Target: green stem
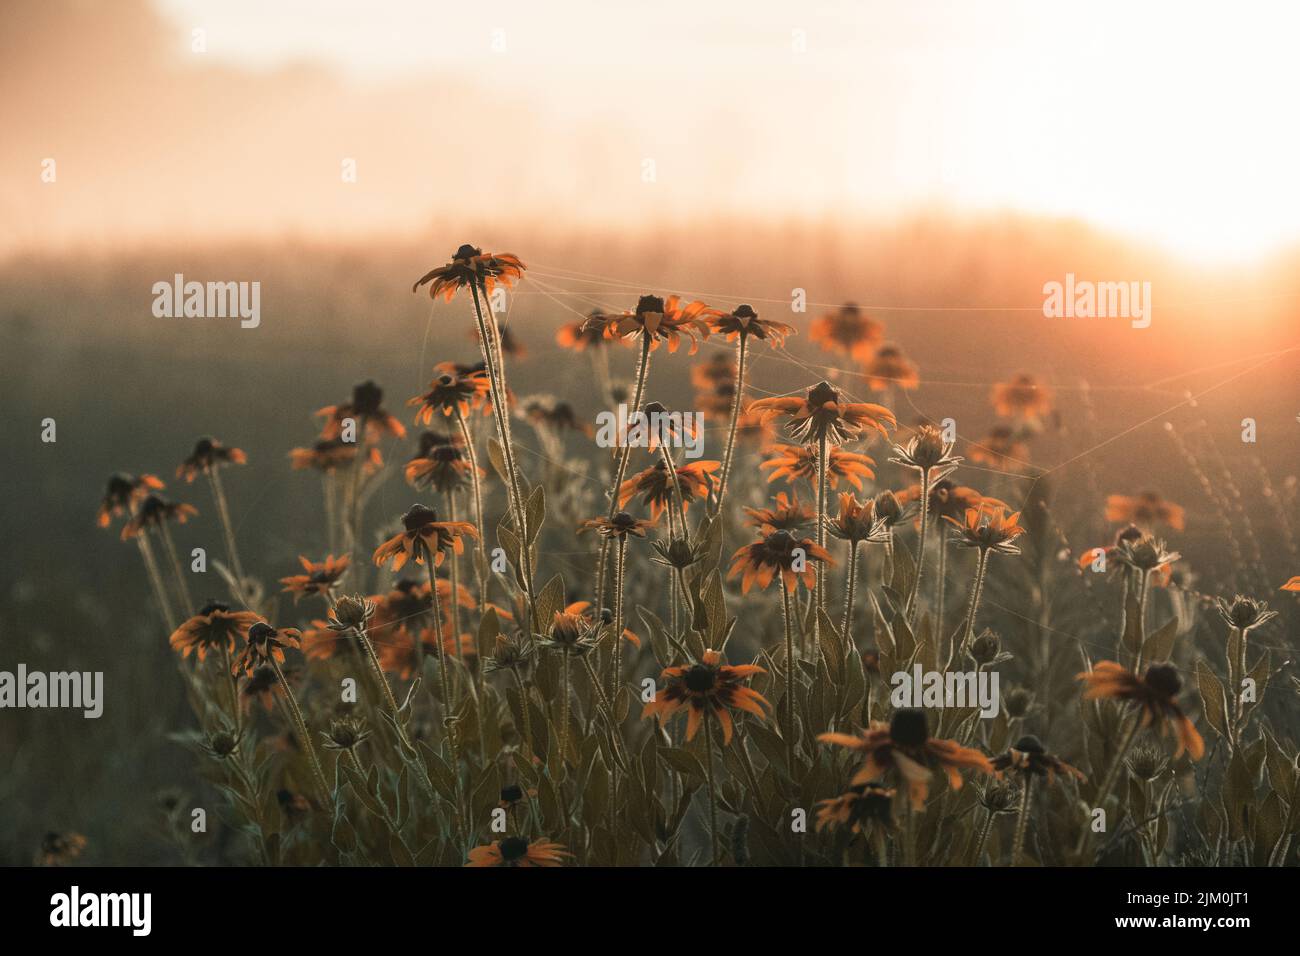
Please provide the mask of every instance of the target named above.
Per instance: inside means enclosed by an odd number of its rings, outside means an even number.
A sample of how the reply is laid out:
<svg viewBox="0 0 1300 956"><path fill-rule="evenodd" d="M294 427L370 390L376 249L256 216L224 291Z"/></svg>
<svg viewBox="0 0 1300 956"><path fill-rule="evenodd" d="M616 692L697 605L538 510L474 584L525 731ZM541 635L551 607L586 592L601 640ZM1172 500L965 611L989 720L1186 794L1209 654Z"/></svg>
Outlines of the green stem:
<svg viewBox="0 0 1300 956"><path fill-rule="evenodd" d="M907 604L907 616L909 625L914 628L919 604L919 596L922 586L925 567L926 543L929 521L930 470L924 467L921 471L921 506L915 578L912 591Z"/></svg>
<svg viewBox="0 0 1300 956"><path fill-rule="evenodd" d="M793 780L796 774L795 761L795 736L796 730L794 688L794 672L796 664L791 618L790 595L784 581L778 578L778 585L781 589L783 600L783 616L786 658L785 663L785 687L784 704L787 718L786 739L786 750L788 770Z"/></svg>
<svg viewBox="0 0 1300 956"><path fill-rule="evenodd" d="M531 628L526 629L529 635L540 631L541 624L537 616L526 509L520 484L520 476L516 466L504 379L504 361L499 348L496 321L484 286L481 303L478 284L473 284L471 288L481 347L489 377L494 418L501 446L511 510L520 547L519 560ZM484 305L487 310L487 319L484 314Z"/></svg>
<svg viewBox="0 0 1300 956"><path fill-rule="evenodd" d="M858 572L858 559L859 541L849 540L849 557L847 566L845 592L846 592L844 613L841 633L846 641L852 644L851 629Z"/></svg>
<svg viewBox="0 0 1300 956"><path fill-rule="evenodd" d="M245 578L237 547L236 540L227 501L218 468L214 466L210 466L205 469L209 478L225 539L227 556L237 583L237 599L240 604L245 604L244 587Z"/></svg>
<svg viewBox="0 0 1300 956"><path fill-rule="evenodd" d="M717 494L715 500L714 515L720 513L725 496L732 467L739 419L743 405L748 337L747 333L741 333L738 340L737 351L737 372L733 402L728 429L728 435L723 458Z"/></svg>
<svg viewBox="0 0 1300 956"><path fill-rule="evenodd" d="M165 521L159 524L160 531L169 557L182 601L182 605L189 616L194 616L195 608L176 548L169 528Z"/></svg>
<svg viewBox="0 0 1300 956"><path fill-rule="evenodd" d="M1021 798L1011 856L1010 865L1014 867L1019 866L1021 861L1025 842L1033 784L1033 776L1028 773L1022 773L1022 783Z"/></svg>
<svg viewBox="0 0 1300 956"><path fill-rule="evenodd" d="M295 696L274 654L267 657L285 692L285 699L293 719L304 750L309 760L316 783L323 801L322 806L327 807L333 803L330 789L326 781L302 713Z"/></svg>
<svg viewBox="0 0 1300 956"><path fill-rule="evenodd" d="M622 683L623 656L622 651L624 623L624 582L627 542L625 535L620 535L615 551L614 614L613 626L612 671L609 696L612 701L616 698ZM594 612L598 615L602 612L598 607Z"/></svg>
<svg viewBox="0 0 1300 956"><path fill-rule="evenodd" d="M488 600L488 591L483 578L483 569L487 567L485 544L487 530L484 523L482 489L476 450L472 434L466 421L457 407L456 412L456 420L464 442L469 463L471 467L471 483L473 495L475 523L479 533L476 543L475 578L478 592L476 596L480 606Z"/></svg>
<svg viewBox="0 0 1300 956"><path fill-rule="evenodd" d="M706 747L707 757L706 762L707 782L710 810L710 827L712 855L711 860L711 865L717 865L720 857L720 844L717 817L717 797L716 793L714 760L715 738L713 726L714 719L711 709L706 707L704 711L704 719L706 734Z"/></svg>

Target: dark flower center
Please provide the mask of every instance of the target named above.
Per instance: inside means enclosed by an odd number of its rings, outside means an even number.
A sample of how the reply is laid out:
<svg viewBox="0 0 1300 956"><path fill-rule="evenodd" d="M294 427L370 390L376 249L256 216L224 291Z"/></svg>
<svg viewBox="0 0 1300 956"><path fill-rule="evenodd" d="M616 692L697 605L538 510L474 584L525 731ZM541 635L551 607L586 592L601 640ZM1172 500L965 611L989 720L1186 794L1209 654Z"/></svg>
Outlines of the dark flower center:
<svg viewBox="0 0 1300 956"><path fill-rule="evenodd" d="M472 258L481 254L481 249L468 244L462 244L457 250L453 256L453 260L467 260Z"/></svg>
<svg viewBox="0 0 1300 956"><path fill-rule="evenodd" d="M618 512L610 522L616 529L625 531L634 528L636 524L636 519L628 513L624 512Z"/></svg>
<svg viewBox="0 0 1300 956"><path fill-rule="evenodd" d="M664 311L664 301L662 297L651 295L644 295L639 298L635 311L637 315L652 313L662 314Z"/></svg>
<svg viewBox="0 0 1300 956"><path fill-rule="evenodd" d="M1033 735L1026 735L1021 738L1014 744L1012 749L1023 753L1036 754L1041 754L1045 752L1045 748L1039 739Z"/></svg>
<svg viewBox="0 0 1300 956"><path fill-rule="evenodd" d="M498 849L505 862L514 862L523 858L527 855L529 844L525 839L518 837L509 837L498 842Z"/></svg>
<svg viewBox="0 0 1300 956"><path fill-rule="evenodd" d="M275 629L265 622L257 622L250 627L247 638L249 644L262 644L275 634Z"/></svg>
<svg viewBox="0 0 1300 956"><path fill-rule="evenodd" d="M512 803L520 801L523 797L523 790L517 785L512 785L505 786L500 792L500 801L506 803Z"/></svg>
<svg viewBox="0 0 1300 956"><path fill-rule="evenodd" d="M815 408L819 408L829 403L838 403L838 391L827 382L823 381L809 390L807 400L809 405Z"/></svg>
<svg viewBox="0 0 1300 956"><path fill-rule="evenodd" d="M929 739L928 724L924 711L906 707L895 712L890 723L890 736L894 743L906 747L920 747Z"/></svg>
<svg viewBox="0 0 1300 956"><path fill-rule="evenodd" d="M404 514L402 520L404 527L407 531L415 531L424 526L437 521L437 515L435 510L423 504L415 504Z"/></svg>
<svg viewBox="0 0 1300 956"><path fill-rule="evenodd" d="M757 314L749 304L742 304L735 309L733 314L736 318L745 319L749 319L758 318Z"/></svg>
<svg viewBox="0 0 1300 956"><path fill-rule="evenodd" d="M217 612L228 612L230 609L228 604L216 601L211 601L203 606L198 613L201 616L209 616Z"/></svg>
<svg viewBox="0 0 1300 956"><path fill-rule="evenodd" d="M372 381L367 381L354 386L353 390L352 407L353 411L360 415L371 415L379 411L381 405L383 393L381 388Z"/></svg>
<svg viewBox="0 0 1300 956"><path fill-rule="evenodd" d="M686 671L683 678L687 689L694 693L701 694L706 693L713 689L716 683L716 670L704 664L694 664Z"/></svg>
<svg viewBox="0 0 1300 956"><path fill-rule="evenodd" d="M1176 668L1167 664L1153 664L1147 670L1145 676L1145 682L1152 690L1167 698L1171 698L1178 694L1182 686L1182 681Z"/></svg>

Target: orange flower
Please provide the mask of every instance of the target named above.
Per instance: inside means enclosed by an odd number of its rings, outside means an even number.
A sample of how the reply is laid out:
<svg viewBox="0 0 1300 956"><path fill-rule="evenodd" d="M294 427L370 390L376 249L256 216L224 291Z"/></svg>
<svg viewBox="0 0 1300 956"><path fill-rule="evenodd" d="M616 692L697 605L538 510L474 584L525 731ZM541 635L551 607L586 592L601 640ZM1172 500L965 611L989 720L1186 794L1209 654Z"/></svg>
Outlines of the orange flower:
<svg viewBox="0 0 1300 956"><path fill-rule="evenodd" d="M1011 770L1034 776L1045 776L1049 785L1054 782L1057 773L1083 781L1086 777L1077 769L1052 754L1048 753L1039 739L1031 734L1020 738L1007 752L991 759L991 763L997 776L1001 778L1005 771Z"/></svg>
<svg viewBox="0 0 1300 956"><path fill-rule="evenodd" d="M458 555L464 553L463 536L478 537L478 531L471 524L464 522L439 522L435 510L421 504L415 504L403 516L402 521L405 530L381 544L373 554L375 565L382 565L392 560L392 571L399 571L410 558L418 564L424 564L426 557L432 555L436 567L441 565L445 551L449 549Z"/></svg>
<svg viewBox="0 0 1300 956"><path fill-rule="evenodd" d="M161 489L165 486L158 478L150 474L145 474L138 477L120 472L111 476L97 512L97 524L104 529L110 525L112 518L121 516L130 512L134 505L149 495L152 491Z"/></svg>
<svg viewBox="0 0 1300 956"><path fill-rule="evenodd" d="M865 366L864 372L868 386L872 391L887 391L891 386L906 390L915 390L919 385L919 377L916 365L906 358L901 349L895 345L884 345Z"/></svg>
<svg viewBox="0 0 1300 956"><path fill-rule="evenodd" d="M626 512L619 511L612 518L600 517L584 520L578 530L579 535L588 530L595 530L602 538L625 538L628 534L645 539L648 530L654 527L655 522L635 518Z"/></svg>
<svg viewBox="0 0 1300 956"><path fill-rule="evenodd" d="M1052 408L1052 391L1037 381L1034 376L1024 373L1020 373L1007 382L995 384L992 388L990 398L995 410L1000 416L1030 421L1036 421L1048 415Z"/></svg>
<svg viewBox="0 0 1300 956"><path fill-rule="evenodd" d="M820 344L823 350L845 354L860 362L868 362L883 338L884 326L869 317L854 303L847 303L834 312L825 314L811 323L809 333L810 339Z"/></svg>
<svg viewBox="0 0 1300 956"><path fill-rule="evenodd" d="M1100 661L1091 670L1075 676L1085 683L1084 700L1112 699L1131 703L1141 711L1141 726L1156 725L1163 736L1171 729L1178 741L1175 759L1187 751L1193 760L1199 760L1204 755L1204 743L1192 722L1174 700L1183 684L1176 668L1168 664L1151 664L1141 678L1114 661Z"/></svg>
<svg viewBox="0 0 1300 956"><path fill-rule="evenodd" d="M1158 493L1147 491L1135 496L1114 494L1107 496L1105 517L1107 521L1129 523L1136 525L1145 530L1151 530L1157 523L1164 524L1176 531L1184 531L1185 511L1182 507L1164 500Z"/></svg>
<svg viewBox="0 0 1300 956"><path fill-rule="evenodd" d="M1009 510L1006 503L998 499L984 496L973 488L955 485L951 480L945 478L933 483L930 493L929 506L929 514L951 518L955 521L964 518L969 510L985 508ZM897 501L904 507L919 502L921 489L919 485L912 485L897 493Z"/></svg>
<svg viewBox="0 0 1300 956"><path fill-rule="evenodd" d="M306 573L280 578L280 583L285 585L281 593L293 593L295 604L305 595L323 594L328 595L331 590L339 581L347 570L351 557L346 555L336 558L331 554L322 562L313 562L303 555L298 558Z"/></svg>
<svg viewBox="0 0 1300 956"><path fill-rule="evenodd" d="M660 342L666 342L669 352L676 352L683 338L690 343L689 354L696 354L701 339L707 338L710 333L709 319L721 313L697 300L684 304L679 296L673 295L666 300L658 296L642 295L634 311L611 314L597 314L588 318L584 324L584 330L600 329L605 338L612 340L641 337L649 342L650 351L656 350Z"/></svg>
<svg viewBox="0 0 1300 956"><path fill-rule="evenodd" d="M795 592L800 578L810 591L815 585L816 576L814 561L835 564L829 552L819 546L810 538L797 538L788 531L779 530L737 550L732 557L733 563L728 575L728 581L743 573L741 593L746 595L756 581L761 589L766 589L779 572L783 585L788 592ZM802 549L803 571L794 570L797 549Z"/></svg>
<svg viewBox="0 0 1300 956"><path fill-rule="evenodd" d="M188 483L192 483L196 476L224 465L246 463L246 454L238 448L226 448L216 438L204 437L199 439L191 455L184 459L176 472L178 478L183 477Z"/></svg>
<svg viewBox="0 0 1300 956"><path fill-rule="evenodd" d="M140 504L134 516L124 524L121 534L122 540L127 540L136 536L149 527L160 527L166 521L173 520L181 524L186 523L190 517L197 514L197 509L188 504L169 502L155 494L149 494Z"/></svg>
<svg viewBox="0 0 1300 956"><path fill-rule="evenodd" d="M1004 554L1020 554L1020 549L1011 543L1026 530L1018 524L1019 512L1008 515L1003 507L983 504L979 507L966 509L964 522L945 515L944 520L958 529L959 534L952 536L957 547L972 548Z"/></svg>
<svg viewBox="0 0 1300 956"><path fill-rule="evenodd" d="M284 696L284 689L272 667L259 665L250 677L246 678L239 692L240 708L245 712L250 711L254 702L259 703L266 712L270 713L273 709L276 699Z"/></svg>
<svg viewBox="0 0 1300 956"><path fill-rule="evenodd" d="M478 369L461 370L452 362L436 364L435 370L439 375L430 381L426 392L407 400L407 406L419 406L414 419L417 424L430 425L435 410L447 418L457 413L463 418L469 418L472 409L489 409L490 382L486 371Z"/></svg>
<svg viewBox="0 0 1300 956"><path fill-rule="evenodd" d="M711 323L712 330L716 333L725 335L727 341L734 341L742 337L751 337L767 341L775 348L783 347L786 337L796 334L796 330L792 325L759 318L757 313L748 304L742 304L730 313L718 313Z"/></svg>
<svg viewBox="0 0 1300 956"><path fill-rule="evenodd" d="M798 446L778 444L766 449L766 453L775 456L760 464L760 470L773 469L767 480L771 482L784 478L790 485L802 478L814 484L817 479L817 447L813 445ZM830 446L828 450L827 474L829 487L836 488L841 478L860 491L863 487L862 478L874 479L874 459L864 454L847 452L836 446Z"/></svg>
<svg viewBox="0 0 1300 956"><path fill-rule="evenodd" d="M1293 576L1290 580L1280 587L1280 590L1295 592L1300 592L1300 576Z"/></svg>
<svg viewBox="0 0 1300 956"><path fill-rule="evenodd" d="M998 425L993 427L983 441L978 443L970 442L969 457L973 462L985 464L990 468L1003 471L1020 471L1027 462L1029 457L1028 447L1008 425Z"/></svg>
<svg viewBox="0 0 1300 956"><path fill-rule="evenodd" d="M839 497L839 512L829 518L828 531L836 537L850 542L855 545L861 542L879 543L888 540L889 535L887 522L875 514L875 501L871 499L860 503L852 493L842 493Z"/></svg>
<svg viewBox="0 0 1300 956"><path fill-rule="evenodd" d="M761 509L746 507L742 509L749 517L745 524L760 529L767 535L779 530L794 531L808 524L814 519L815 513L812 509L800 503L796 495L789 497L782 491L775 497L775 507Z"/></svg>
<svg viewBox="0 0 1300 956"><path fill-rule="evenodd" d="M862 833L864 825L875 822L888 827L892 823L893 803L896 790L873 784L862 784L851 787L849 791L837 797L818 801L815 831L820 832L826 828L833 830L846 825L853 834Z"/></svg>
<svg viewBox="0 0 1300 956"><path fill-rule="evenodd" d="M722 665L720 652L706 649L699 663L665 668L660 675L661 685L654 700L644 706L642 719L657 717L664 723L684 708L688 708L687 740L693 740L706 713L717 719L723 730L724 745L730 743L733 732L733 723L729 708L738 708L766 720L765 706L770 709L769 701L756 691L744 685L744 681L756 674L767 672L757 665Z"/></svg>
<svg viewBox="0 0 1300 956"><path fill-rule="evenodd" d="M430 298L441 297L449 303L459 289L467 288L476 289L490 296L497 284L509 289L514 282L521 278L526 267L517 256L508 253L494 254L484 254L481 249L464 243L457 250L448 264L431 270L414 283L412 293L428 282Z"/></svg>
<svg viewBox="0 0 1300 956"><path fill-rule="evenodd" d="M292 468L296 470L314 469L327 473L332 473L342 467L349 466L356 458L358 447L355 443L347 443L337 439L316 441L310 448L296 448L291 450L290 455ZM372 473L383 465L383 458L378 448L371 446L367 452L364 470L366 474Z"/></svg>
<svg viewBox="0 0 1300 956"><path fill-rule="evenodd" d="M841 403L838 391L827 382L823 381L809 390L805 398L789 397L760 399L750 405L751 410L764 412L769 419L781 416L787 418L787 431L801 443L825 438L832 444L842 444L851 439L859 437L863 431L874 430L887 438L889 428L897 426L895 416L890 410L880 405L865 403Z"/></svg>
<svg viewBox="0 0 1300 956"><path fill-rule="evenodd" d="M209 652L218 652L223 648L233 652L237 643L252 625L261 619L255 613L248 611L231 611L227 605L213 602L200 609L198 613L181 624L169 639L170 646L185 659L193 652L201 663Z"/></svg>
<svg viewBox="0 0 1300 956"><path fill-rule="evenodd" d="M875 782L891 771L907 786L913 808L922 808L928 795L932 768L943 770L953 791L964 786L959 770L971 769L988 774L993 773L993 767L988 758L978 751L949 740L930 738L925 711L905 708L895 711L889 724L874 722L860 734L825 733L818 736L820 742L846 747L863 755L864 761L852 780L853 786Z"/></svg>
<svg viewBox="0 0 1300 956"><path fill-rule="evenodd" d="M301 632L293 628L276 628L259 619L250 626L247 633L245 646L239 657L232 666L232 674L238 675L242 672L245 676L252 677L258 666L274 660L280 663L285 661L284 647L300 647Z"/></svg>
<svg viewBox="0 0 1300 956"><path fill-rule="evenodd" d="M652 519L656 519L674 501L675 487L662 459L651 467L633 476L619 487L619 506L623 507L637 494L643 494L643 503L649 506ZM678 467L676 471L681 490L684 508L688 508L691 501L706 498L713 485L712 473L720 469L720 461L695 461Z"/></svg>
<svg viewBox="0 0 1300 956"><path fill-rule="evenodd" d="M564 858L572 856L560 844L541 839L530 843L523 837L508 837L501 840L469 850L467 867L558 867L563 865Z"/></svg>
<svg viewBox="0 0 1300 956"><path fill-rule="evenodd" d="M412 459L404 466L404 476L411 486L422 489L431 488L444 493L462 488L471 482L475 469L462 443L449 441L430 448L421 456ZM481 477L487 474L481 467L476 470Z"/></svg>
<svg viewBox="0 0 1300 956"><path fill-rule="evenodd" d="M603 325L598 321L592 324L591 319L599 319L601 314L600 310L592 310L586 319L579 319L561 326L555 336L556 341L561 347L580 352L590 348L598 348L611 341L605 336Z"/></svg>
<svg viewBox="0 0 1300 956"><path fill-rule="evenodd" d="M349 402L323 407L314 414L326 419L322 428L321 439L327 441L340 438L344 421L350 419L358 424L365 423L365 441L374 442L385 435L400 438L405 436L405 428L397 418L386 411L382 406L383 390L371 380L354 386L352 397ZM358 435L355 439L359 442L362 436Z"/></svg>

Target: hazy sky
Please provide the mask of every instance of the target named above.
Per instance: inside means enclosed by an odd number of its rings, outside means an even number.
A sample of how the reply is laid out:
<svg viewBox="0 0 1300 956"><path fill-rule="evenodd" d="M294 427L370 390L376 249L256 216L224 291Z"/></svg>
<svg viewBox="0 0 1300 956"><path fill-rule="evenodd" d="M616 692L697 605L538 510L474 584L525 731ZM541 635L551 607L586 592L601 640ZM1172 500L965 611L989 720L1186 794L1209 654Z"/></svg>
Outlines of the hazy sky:
<svg viewBox="0 0 1300 956"><path fill-rule="evenodd" d="M807 2L498 2L478 4L389 0L123 0L113 3L19 0L0 6L0 85L7 121L0 153L0 205L10 246L292 233L352 236L426 229L440 219L501 221L517 215L577 227L585 223L635 223L717 212L786 218L895 216L918 208L1003 209L1074 216L1207 259L1245 259L1300 239L1300 125L1294 121L1300 78L1300 7L1277 3ZM41 182L42 160L56 160L57 182ZM356 160L357 182L342 181L347 159Z"/></svg>

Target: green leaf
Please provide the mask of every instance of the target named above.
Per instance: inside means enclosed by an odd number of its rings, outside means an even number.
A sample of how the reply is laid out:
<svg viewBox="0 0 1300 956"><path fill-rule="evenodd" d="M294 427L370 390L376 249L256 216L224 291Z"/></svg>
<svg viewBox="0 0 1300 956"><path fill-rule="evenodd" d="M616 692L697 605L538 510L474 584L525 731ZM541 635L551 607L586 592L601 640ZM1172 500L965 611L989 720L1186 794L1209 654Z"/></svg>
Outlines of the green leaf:
<svg viewBox="0 0 1300 956"><path fill-rule="evenodd" d="M1164 662L1170 659L1178 627L1176 618L1171 618L1147 638L1142 647L1142 661L1149 663Z"/></svg>
<svg viewBox="0 0 1300 956"><path fill-rule="evenodd" d="M1202 701L1203 712L1208 723L1225 740L1229 738L1227 719L1227 704L1224 689L1218 678L1211 670L1205 660L1201 659L1196 664L1196 674L1198 687Z"/></svg>
<svg viewBox="0 0 1300 956"><path fill-rule="evenodd" d="M546 518L546 504L544 488L539 484L533 491L525 507L527 530L526 538L530 546L537 540Z"/></svg>

